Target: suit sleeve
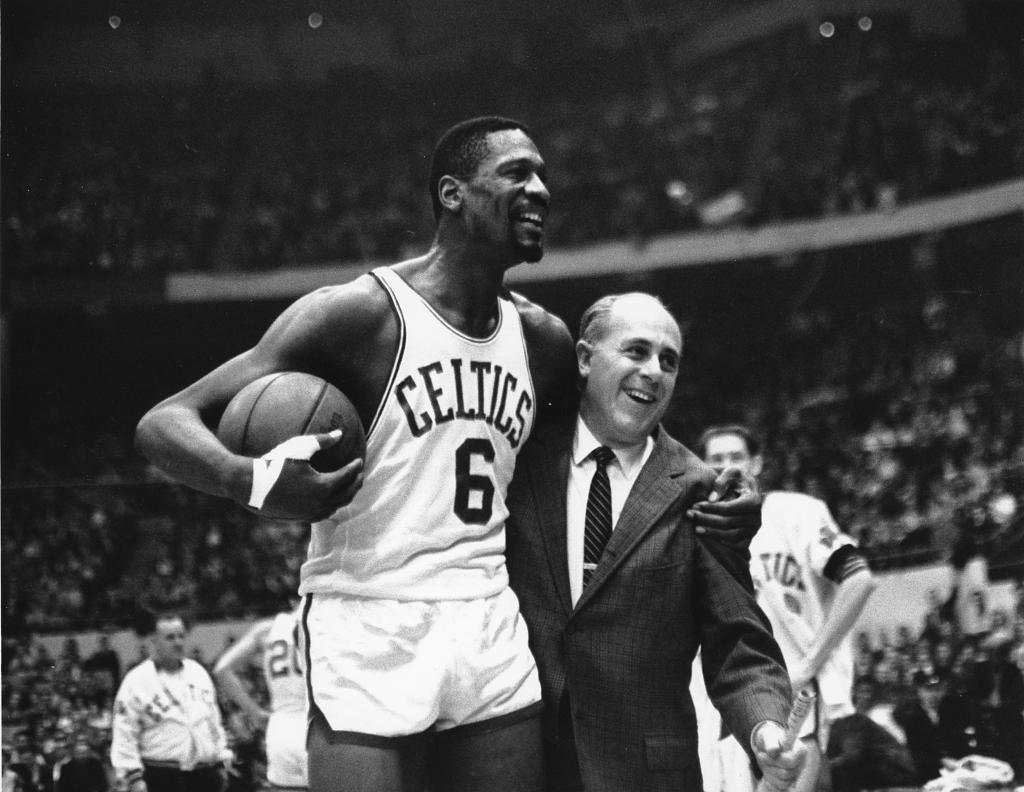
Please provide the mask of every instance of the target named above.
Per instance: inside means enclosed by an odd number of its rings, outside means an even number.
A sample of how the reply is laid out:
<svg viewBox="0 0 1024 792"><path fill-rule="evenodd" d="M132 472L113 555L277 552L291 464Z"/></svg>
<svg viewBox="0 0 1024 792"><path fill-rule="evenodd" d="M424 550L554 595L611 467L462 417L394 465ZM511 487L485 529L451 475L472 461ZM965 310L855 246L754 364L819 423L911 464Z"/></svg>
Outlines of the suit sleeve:
<svg viewBox="0 0 1024 792"><path fill-rule="evenodd" d="M697 617L700 633L702 666L709 695L730 730L749 754L751 733L756 724L765 719L785 724L792 696L789 679L781 652L772 634L770 625L755 600L748 562L744 554L714 541L698 539L696 550L698 581Z"/></svg>

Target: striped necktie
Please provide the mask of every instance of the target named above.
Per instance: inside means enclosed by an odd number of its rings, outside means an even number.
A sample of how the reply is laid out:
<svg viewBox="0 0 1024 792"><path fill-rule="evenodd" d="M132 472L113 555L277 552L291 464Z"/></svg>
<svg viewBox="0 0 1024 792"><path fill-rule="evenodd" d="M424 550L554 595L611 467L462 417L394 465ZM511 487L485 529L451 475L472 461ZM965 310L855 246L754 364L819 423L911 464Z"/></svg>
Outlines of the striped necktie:
<svg viewBox="0 0 1024 792"><path fill-rule="evenodd" d="M590 485L585 518L583 585L587 585L599 561L612 532L612 517L610 485L606 466L615 457L613 452L609 447L601 446L593 451L590 456L596 460L596 469Z"/></svg>

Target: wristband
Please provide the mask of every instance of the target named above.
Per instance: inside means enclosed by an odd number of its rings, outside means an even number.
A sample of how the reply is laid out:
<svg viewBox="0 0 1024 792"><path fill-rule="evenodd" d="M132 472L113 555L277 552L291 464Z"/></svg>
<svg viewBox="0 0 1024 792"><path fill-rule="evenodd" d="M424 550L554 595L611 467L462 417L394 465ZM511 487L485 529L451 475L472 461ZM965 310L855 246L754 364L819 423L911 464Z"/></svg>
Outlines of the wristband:
<svg viewBox="0 0 1024 792"><path fill-rule="evenodd" d="M252 459L253 468L252 485L248 505L258 510L262 508L267 496L279 477L284 465L285 459L267 459L262 457Z"/></svg>
<svg viewBox="0 0 1024 792"><path fill-rule="evenodd" d="M248 505L257 510L261 509L272 488L279 478L286 460L291 459L307 461L321 448L319 442L314 435L300 435L286 440L262 456L253 460L253 470L252 483Z"/></svg>

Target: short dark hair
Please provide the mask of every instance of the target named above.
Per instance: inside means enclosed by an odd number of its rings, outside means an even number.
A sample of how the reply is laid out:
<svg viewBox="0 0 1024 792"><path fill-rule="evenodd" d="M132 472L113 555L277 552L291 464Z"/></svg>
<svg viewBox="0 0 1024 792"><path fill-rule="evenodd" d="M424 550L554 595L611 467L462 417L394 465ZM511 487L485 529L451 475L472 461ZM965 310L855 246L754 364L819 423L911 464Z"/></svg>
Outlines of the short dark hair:
<svg viewBox="0 0 1024 792"><path fill-rule="evenodd" d="M466 178L474 173L480 162L487 153L486 138L490 133L510 129L518 129L529 135L529 128L521 122L510 118L499 116L481 116L460 122L447 130L440 138L433 152L429 182L429 188L435 220L439 220L442 214L442 207L438 191L439 180L447 174L461 178Z"/></svg>
<svg viewBox="0 0 1024 792"><path fill-rule="evenodd" d="M187 630L189 626L189 620L183 609L171 607L152 607L142 606L137 609L134 619L134 631L140 637L145 638L154 634L157 630L157 624L161 621L180 619Z"/></svg>
<svg viewBox="0 0 1024 792"><path fill-rule="evenodd" d="M698 442L698 453L702 458L706 457L708 443L714 438L723 435L736 435L742 438L746 444L748 453L752 456L758 456L761 451L761 445L759 440L756 436L746 425L738 424L732 424L718 425L707 428L702 434Z"/></svg>

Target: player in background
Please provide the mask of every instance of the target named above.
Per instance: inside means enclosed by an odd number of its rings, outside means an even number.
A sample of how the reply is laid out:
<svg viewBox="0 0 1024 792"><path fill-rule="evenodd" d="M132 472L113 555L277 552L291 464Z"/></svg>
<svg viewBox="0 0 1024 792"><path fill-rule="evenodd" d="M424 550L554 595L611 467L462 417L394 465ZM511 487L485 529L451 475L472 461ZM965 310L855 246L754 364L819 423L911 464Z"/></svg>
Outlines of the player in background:
<svg viewBox="0 0 1024 792"><path fill-rule="evenodd" d="M789 671L794 693L809 686L817 693L814 710L805 720L798 736L808 745L808 759L794 792L812 792L816 787L831 722L852 714L853 654L851 631L876 585L872 574L854 539L839 530L825 502L802 493L773 491L766 494L762 508L762 527L750 542L750 566L759 604L769 618ZM736 465L756 479L764 467L759 442L749 429L740 425L710 427L701 437L698 450L705 462L717 471ZM705 746L701 757L719 754L718 774L723 792L742 792L753 789L756 783L736 741L730 736L711 748Z"/></svg>
<svg viewBox="0 0 1024 792"><path fill-rule="evenodd" d="M282 612L256 623L218 658L212 673L222 693L241 709L250 727L255 731L263 731L267 766L267 779L272 789L303 790L307 788L307 754L305 746L307 710L304 680L298 641L301 613L298 603L292 610ZM258 659L261 665L270 700L269 712L254 699L238 673Z"/></svg>
<svg viewBox="0 0 1024 792"><path fill-rule="evenodd" d="M435 790L530 791L541 787L540 685L516 597L509 587L504 555L505 496L519 450L543 414L571 409L575 391L575 355L566 323L502 285L509 268L542 259L549 202L545 164L525 125L507 118L485 117L458 123L440 138L432 159L429 192L436 220L435 236L427 253L300 298L280 315L257 344L151 409L137 426L136 445L155 466L191 487L247 505L264 516L313 522L308 556L299 576L304 601L302 635L311 716L307 744L311 790L421 790L429 781ZM307 462L311 449L287 455L282 468L229 452L211 431L232 396L263 375L293 370L319 375L342 390L356 406L367 433L366 457L331 473L318 473ZM711 528L757 520L758 495L698 505L697 522ZM315 437L314 449L338 441L327 434Z"/></svg>

